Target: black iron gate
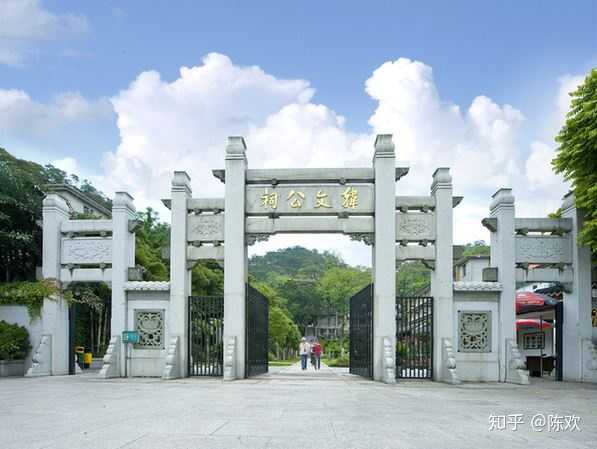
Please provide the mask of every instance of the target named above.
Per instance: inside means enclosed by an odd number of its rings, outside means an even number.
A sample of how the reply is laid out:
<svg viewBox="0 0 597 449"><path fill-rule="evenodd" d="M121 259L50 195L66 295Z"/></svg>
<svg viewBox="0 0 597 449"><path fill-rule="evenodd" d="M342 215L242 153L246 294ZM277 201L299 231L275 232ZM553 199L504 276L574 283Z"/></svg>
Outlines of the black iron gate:
<svg viewBox="0 0 597 449"><path fill-rule="evenodd" d="M432 379L433 359L433 298L418 296L401 296L396 298L396 327L397 335L396 358L396 377L401 378Z"/></svg>
<svg viewBox="0 0 597 449"><path fill-rule="evenodd" d="M223 376L223 329L224 307L223 296L190 296L188 305L189 309L188 316L189 324L188 351L189 355L188 370L189 376Z"/></svg>
<svg viewBox="0 0 597 449"><path fill-rule="evenodd" d="M349 373L358 375L369 378L373 378L373 283L358 292L350 300L350 328Z"/></svg>
<svg viewBox="0 0 597 449"><path fill-rule="evenodd" d="M246 295L246 336L245 359L245 377L254 376L268 372L268 363L269 313L268 300L259 291L247 284Z"/></svg>

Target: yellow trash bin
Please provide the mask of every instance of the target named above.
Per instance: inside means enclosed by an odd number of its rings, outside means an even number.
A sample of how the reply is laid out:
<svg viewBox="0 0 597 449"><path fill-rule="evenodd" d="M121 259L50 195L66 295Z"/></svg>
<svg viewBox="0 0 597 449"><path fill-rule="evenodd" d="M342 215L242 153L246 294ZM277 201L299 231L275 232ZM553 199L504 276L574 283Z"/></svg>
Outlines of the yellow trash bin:
<svg viewBox="0 0 597 449"><path fill-rule="evenodd" d="M84 366L85 368L89 368L91 366L92 362L92 353L90 352L85 352L83 356Z"/></svg>

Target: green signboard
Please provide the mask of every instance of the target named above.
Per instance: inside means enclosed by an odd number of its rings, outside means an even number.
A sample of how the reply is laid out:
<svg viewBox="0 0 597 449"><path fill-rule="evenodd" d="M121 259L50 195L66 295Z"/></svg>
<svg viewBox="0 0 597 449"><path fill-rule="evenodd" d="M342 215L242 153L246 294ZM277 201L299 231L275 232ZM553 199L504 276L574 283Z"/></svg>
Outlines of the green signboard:
<svg viewBox="0 0 597 449"><path fill-rule="evenodd" d="M137 344L139 341L139 333L136 331L123 331L122 334L122 342L124 343Z"/></svg>

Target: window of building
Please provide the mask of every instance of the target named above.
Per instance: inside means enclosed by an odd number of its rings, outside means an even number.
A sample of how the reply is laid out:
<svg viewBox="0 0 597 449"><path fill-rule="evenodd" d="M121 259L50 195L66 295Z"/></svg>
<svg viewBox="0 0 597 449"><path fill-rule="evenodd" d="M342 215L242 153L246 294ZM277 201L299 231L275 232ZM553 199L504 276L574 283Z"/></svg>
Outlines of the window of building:
<svg viewBox="0 0 597 449"><path fill-rule="evenodd" d="M531 350L532 349L544 349L545 345L544 336L544 332L538 332L534 333L528 333L523 335L523 348Z"/></svg>

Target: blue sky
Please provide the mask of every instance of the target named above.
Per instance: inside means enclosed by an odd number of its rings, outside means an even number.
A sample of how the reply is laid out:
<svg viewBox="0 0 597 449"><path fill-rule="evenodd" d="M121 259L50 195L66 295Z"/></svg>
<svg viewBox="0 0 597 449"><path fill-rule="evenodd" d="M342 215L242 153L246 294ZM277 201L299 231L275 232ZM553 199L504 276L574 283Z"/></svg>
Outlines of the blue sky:
<svg viewBox="0 0 597 449"><path fill-rule="evenodd" d="M396 132L414 136L403 144L407 158L417 164L417 152L407 150L409 144L421 146L447 144L444 151L456 154L445 163L458 162L463 146L478 155L488 146L508 146L519 168L507 167L494 150L489 163L497 165L496 184L507 171L506 183L524 175L532 186L519 197L541 195L554 187L530 172L554 147L552 139L562 119L556 100L565 86L572 86L597 63L597 1L541 2L537 1L333 2L279 2L116 1L0 0L0 145L17 155L43 162L62 161L62 167L78 170L107 190L118 188L118 168L132 175L140 160L167 150L151 129L170 117L136 119L151 108L173 108L172 132L183 136L186 130L177 130L178 122L191 121L196 110L200 135L209 134L221 143L220 134L243 132L255 136L257 161L265 160L272 131L288 132L289 120L304 134L315 136L295 153L314 153L309 157L295 157L298 165L333 164L333 158L346 158L340 150L330 150L329 160L322 159L321 142L338 132L350 155L362 155L362 141L396 121ZM236 96L225 92L229 86L186 83L181 96L167 97L182 76L179 68L209 66L204 59L211 52L226 56L231 64L212 58L215 75L257 65L264 75L255 77L246 71L231 76L238 85L252 85ZM417 98L391 84L408 78L413 92L431 85L431 95L438 97L419 111L417 120L396 113L405 105L416 108ZM155 176L157 192L131 182L126 185L145 204L153 204L163 194L164 174L148 167L135 176ZM492 186L470 183L460 187L472 201L466 215L474 222ZM188 150L171 157L193 174L192 152L213 153L210 139L194 149L195 134L189 133ZM210 113L223 115L204 129L200 106L186 107L184 97L209 96ZM504 122L509 133L506 140L469 139L471 133L484 134L487 119L494 128ZM147 83L148 88L130 86L143 72L159 72L161 84ZM456 136L449 132L451 106L460 108L462 130ZM438 138L431 142L423 140L426 113L433 122L430 129ZM281 80L303 80L310 85L295 86L280 94ZM372 76L385 63L394 62L407 57L409 63L395 64ZM243 117L228 115L238 100ZM482 111L474 115L473 101L482 97L491 101L476 103ZM294 114L283 108L289 105L299 105ZM150 89L163 89L159 101ZM421 169L431 168L428 161L420 160ZM267 116L280 127L267 125ZM325 139L314 130L325 129ZM466 166L456 173L467 175ZM313 97L304 91L315 88ZM293 158L278 162L292 164ZM364 89L371 79L370 92Z"/></svg>

